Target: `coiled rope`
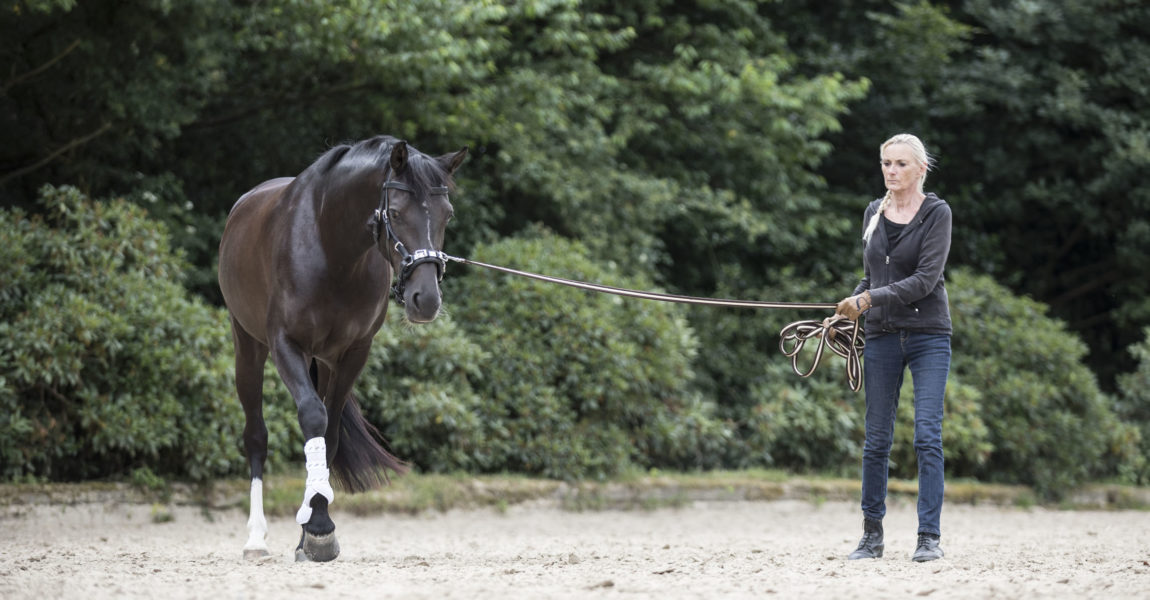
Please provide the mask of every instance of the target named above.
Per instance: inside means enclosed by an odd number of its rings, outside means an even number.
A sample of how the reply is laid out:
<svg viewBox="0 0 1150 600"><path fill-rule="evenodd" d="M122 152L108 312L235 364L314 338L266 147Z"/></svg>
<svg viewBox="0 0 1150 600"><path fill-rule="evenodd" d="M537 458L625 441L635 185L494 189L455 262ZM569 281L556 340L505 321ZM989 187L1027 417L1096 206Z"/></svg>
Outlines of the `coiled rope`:
<svg viewBox="0 0 1150 600"><path fill-rule="evenodd" d="M846 360L846 376L851 390L857 392L862 384L860 356L864 346L864 340L859 334L859 324L839 314L821 321L807 320L793 322L781 329L779 346L782 353L791 359L793 371L801 377L809 377L818 368L826 347ZM837 305L833 303L770 302L707 298L650 292L602 285L543 275L489 264L444 254L446 260L480 267L509 274L596 292L628 297L659 301L698 305L761 309L835 309ZM799 355L806 341L814 338L819 339L811 366L805 371L798 366Z"/></svg>

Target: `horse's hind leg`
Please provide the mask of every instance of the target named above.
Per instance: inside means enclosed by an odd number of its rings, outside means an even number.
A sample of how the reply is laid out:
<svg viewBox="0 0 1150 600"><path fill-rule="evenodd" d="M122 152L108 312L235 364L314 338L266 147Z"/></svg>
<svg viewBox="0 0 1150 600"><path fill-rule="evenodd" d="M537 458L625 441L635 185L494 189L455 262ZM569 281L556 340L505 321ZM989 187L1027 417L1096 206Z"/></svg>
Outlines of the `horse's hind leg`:
<svg viewBox="0 0 1150 600"><path fill-rule="evenodd" d="M249 463L251 480L250 493L250 514L247 526L250 535L243 549L244 559L257 560L269 555L266 543L268 527L263 508L263 489L262 474L267 455L268 434L262 411L263 366L267 357L268 349L244 331L241 325L232 318L232 326L235 355L235 372L237 392L245 414L244 444Z"/></svg>

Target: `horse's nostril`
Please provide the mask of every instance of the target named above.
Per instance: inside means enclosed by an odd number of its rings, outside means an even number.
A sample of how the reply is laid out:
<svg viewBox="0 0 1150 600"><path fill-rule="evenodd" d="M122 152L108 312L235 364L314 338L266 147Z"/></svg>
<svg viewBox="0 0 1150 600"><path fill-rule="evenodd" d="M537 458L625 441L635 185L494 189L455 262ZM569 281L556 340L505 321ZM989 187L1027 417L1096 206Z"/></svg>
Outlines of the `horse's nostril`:
<svg viewBox="0 0 1150 600"><path fill-rule="evenodd" d="M420 293L416 292L412 294L411 299L412 305L417 308L419 308L420 304L419 299Z"/></svg>

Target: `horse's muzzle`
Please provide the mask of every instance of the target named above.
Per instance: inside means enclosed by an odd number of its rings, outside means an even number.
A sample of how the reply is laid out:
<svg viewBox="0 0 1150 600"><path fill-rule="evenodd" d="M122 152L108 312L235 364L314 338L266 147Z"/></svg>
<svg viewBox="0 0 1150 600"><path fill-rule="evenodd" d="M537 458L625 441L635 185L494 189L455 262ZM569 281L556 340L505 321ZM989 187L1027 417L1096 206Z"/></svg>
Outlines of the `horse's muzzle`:
<svg viewBox="0 0 1150 600"><path fill-rule="evenodd" d="M407 320L417 323L427 323L432 321L437 317L442 304L442 298L435 267L431 265L427 265L412 273L412 277L408 281L403 294L403 303Z"/></svg>

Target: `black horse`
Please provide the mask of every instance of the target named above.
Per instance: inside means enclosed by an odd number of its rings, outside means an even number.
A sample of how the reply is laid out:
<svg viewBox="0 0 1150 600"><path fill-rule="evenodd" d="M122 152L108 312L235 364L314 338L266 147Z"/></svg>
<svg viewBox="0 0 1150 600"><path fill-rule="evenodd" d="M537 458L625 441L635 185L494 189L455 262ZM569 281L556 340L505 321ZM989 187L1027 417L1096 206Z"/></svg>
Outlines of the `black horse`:
<svg viewBox="0 0 1150 600"><path fill-rule="evenodd" d="M446 225L453 212L447 193L453 186L452 175L467 155L467 150L432 158L393 137L382 136L330 149L297 177L267 180L239 198L228 217L219 250L219 283L230 315L236 359L236 386L246 417L244 442L251 473L251 504L244 558L255 559L268 555L262 500L262 474L267 452L267 431L262 412L263 366L269 354L296 403L305 445L307 484L297 521L303 528L295 559L325 561L338 557L339 548L327 507L335 497L329 482L329 465L343 488L353 493L381 486L389 470L402 474L407 466L383 448L377 431L364 417L351 390L368 357L374 335L383 324L392 288L409 321L423 323L436 319L441 303L439 284L446 261L442 250Z"/></svg>

